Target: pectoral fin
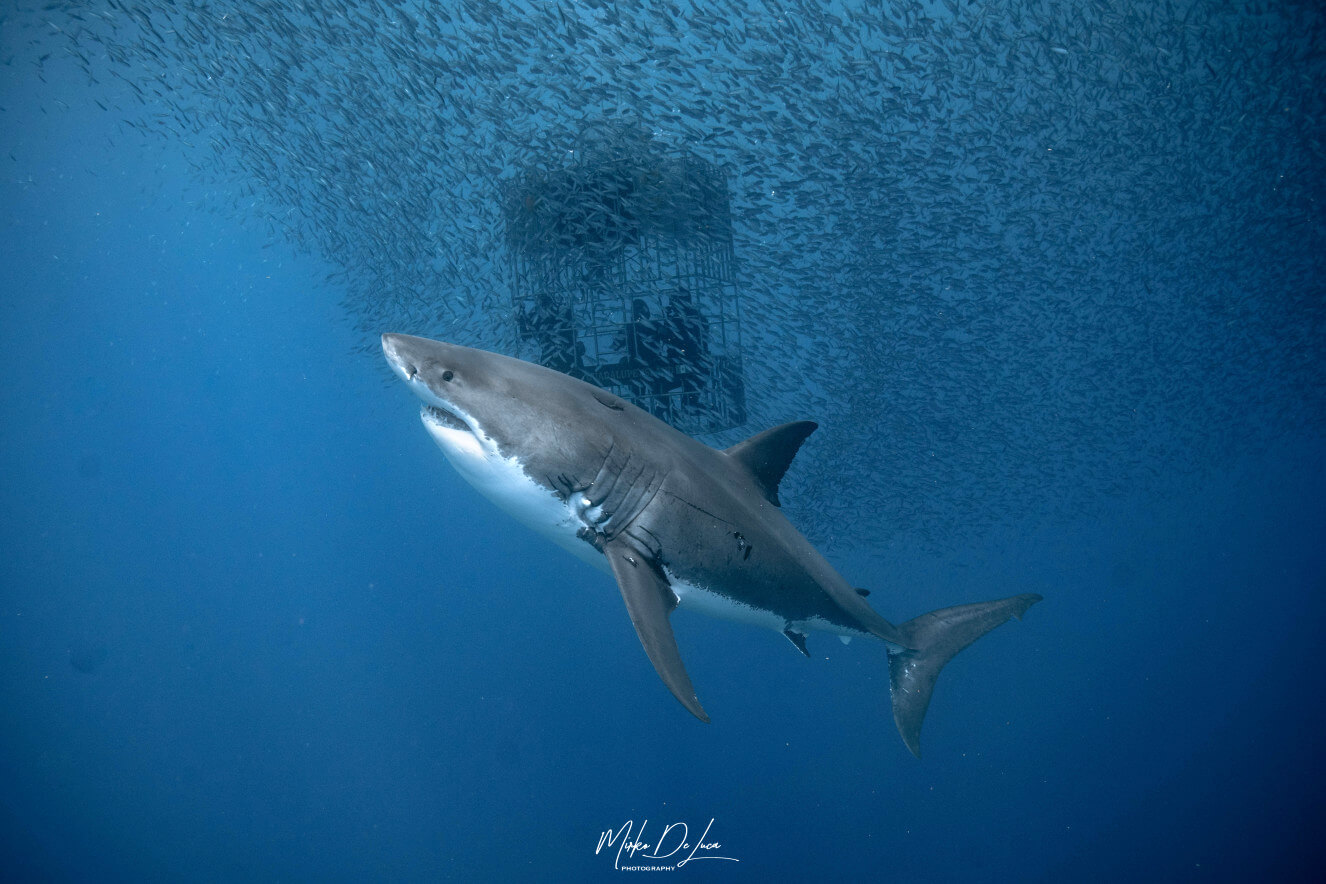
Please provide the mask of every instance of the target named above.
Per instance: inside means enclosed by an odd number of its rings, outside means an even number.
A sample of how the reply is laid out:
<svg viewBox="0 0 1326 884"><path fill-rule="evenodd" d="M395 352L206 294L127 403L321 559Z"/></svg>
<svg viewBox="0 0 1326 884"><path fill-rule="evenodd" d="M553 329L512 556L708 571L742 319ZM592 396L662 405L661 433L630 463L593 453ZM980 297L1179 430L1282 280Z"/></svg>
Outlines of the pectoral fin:
<svg viewBox="0 0 1326 884"><path fill-rule="evenodd" d="M708 722L709 718L701 706L682 662L668 616L676 605L676 598L654 557L641 552L623 538L606 543L603 551L608 560L640 640L651 662L664 683L685 708L702 721Z"/></svg>
<svg viewBox="0 0 1326 884"><path fill-rule="evenodd" d="M803 633L792 630L790 626L783 631L784 636L806 657L810 657L806 642L807 636Z"/></svg>

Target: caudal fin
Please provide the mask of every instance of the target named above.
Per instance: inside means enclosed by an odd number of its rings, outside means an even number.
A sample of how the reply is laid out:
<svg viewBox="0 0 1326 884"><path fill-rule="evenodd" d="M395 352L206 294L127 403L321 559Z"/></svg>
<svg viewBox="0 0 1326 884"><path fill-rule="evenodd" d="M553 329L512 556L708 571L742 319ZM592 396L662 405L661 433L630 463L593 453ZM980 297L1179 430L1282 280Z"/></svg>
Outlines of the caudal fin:
<svg viewBox="0 0 1326 884"><path fill-rule="evenodd" d="M1020 619L1027 609L1043 598L1037 594L1023 594L1002 600L963 605L933 611L900 625L906 648L889 653L890 681L895 723L906 745L916 757L920 757L920 730L938 676L943 666L959 652L993 629L1014 617Z"/></svg>

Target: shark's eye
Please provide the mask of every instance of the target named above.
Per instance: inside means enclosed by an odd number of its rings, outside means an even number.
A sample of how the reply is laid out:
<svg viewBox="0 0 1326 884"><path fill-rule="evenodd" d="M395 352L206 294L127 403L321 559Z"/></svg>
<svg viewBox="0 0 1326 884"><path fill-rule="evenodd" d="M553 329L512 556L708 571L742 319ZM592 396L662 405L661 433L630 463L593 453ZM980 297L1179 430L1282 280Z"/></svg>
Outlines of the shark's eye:
<svg viewBox="0 0 1326 884"><path fill-rule="evenodd" d="M450 370L445 370L442 374L442 380L445 382L450 382L454 377L454 372Z"/></svg>

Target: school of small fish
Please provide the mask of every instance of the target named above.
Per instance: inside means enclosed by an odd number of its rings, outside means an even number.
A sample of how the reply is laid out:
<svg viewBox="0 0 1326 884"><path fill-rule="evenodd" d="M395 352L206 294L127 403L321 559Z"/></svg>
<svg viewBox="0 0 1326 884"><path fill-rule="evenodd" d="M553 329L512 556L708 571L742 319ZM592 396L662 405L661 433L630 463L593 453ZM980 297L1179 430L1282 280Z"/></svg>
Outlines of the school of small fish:
<svg viewBox="0 0 1326 884"><path fill-rule="evenodd" d="M1326 61L1322 7L1312 2L1169 0L928 0L715 0L546 0L366 0L215 2L200 0L58 0L16 13L45 52L35 65L78 64L99 107L123 118L123 134L176 142L221 209L327 261L370 360L384 329L511 351L517 342L502 216L502 188L530 168L556 168L575 159L586 132L628 126L726 170L741 297L747 425L709 441L721 445L778 422L809 417L821 423L784 485L789 511L823 545L880 545L896 539L948 545L996 524L1073 512L1161 476L1199 474L1295 434L1320 434L1324 425Z"/></svg>

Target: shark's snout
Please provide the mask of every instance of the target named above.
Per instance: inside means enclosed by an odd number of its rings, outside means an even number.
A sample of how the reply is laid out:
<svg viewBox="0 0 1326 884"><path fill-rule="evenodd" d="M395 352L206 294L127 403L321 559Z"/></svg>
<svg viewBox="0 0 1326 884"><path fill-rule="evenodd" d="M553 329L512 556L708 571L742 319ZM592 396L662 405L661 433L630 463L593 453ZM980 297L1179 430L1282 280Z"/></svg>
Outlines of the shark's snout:
<svg viewBox="0 0 1326 884"><path fill-rule="evenodd" d="M404 354L405 336L391 333L386 333L381 336L381 343L385 358L392 370L404 380L408 382L414 379L418 372L417 365Z"/></svg>

